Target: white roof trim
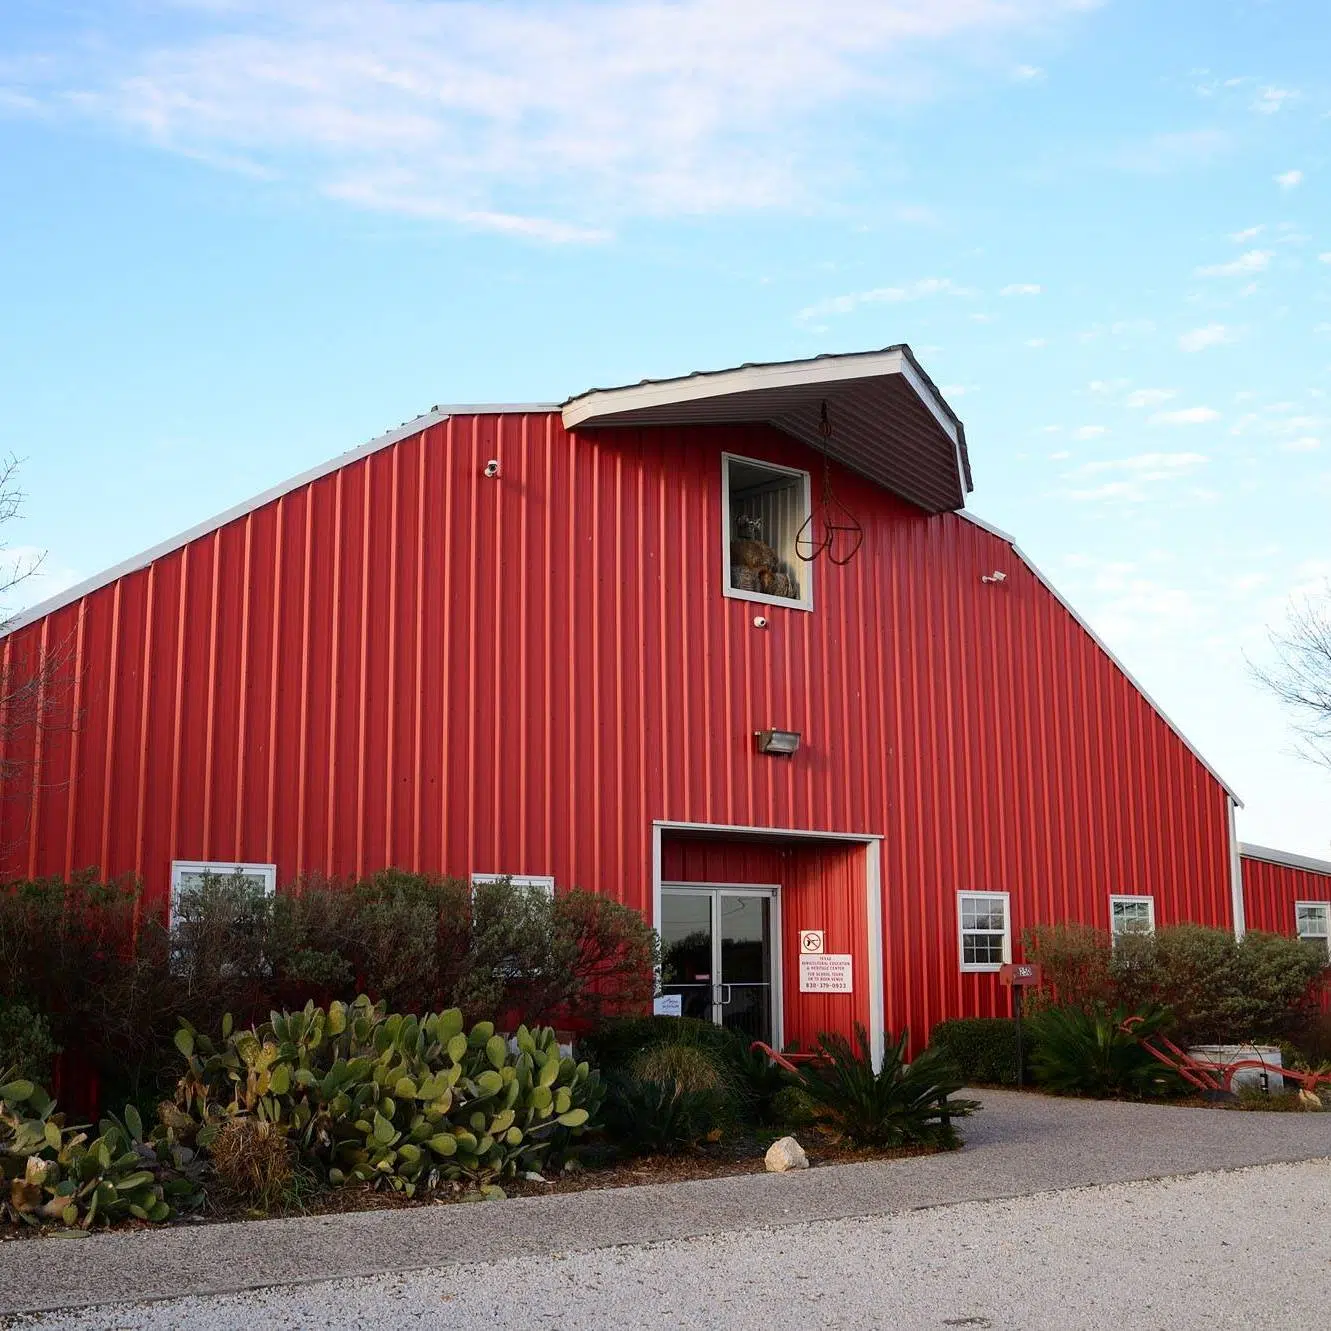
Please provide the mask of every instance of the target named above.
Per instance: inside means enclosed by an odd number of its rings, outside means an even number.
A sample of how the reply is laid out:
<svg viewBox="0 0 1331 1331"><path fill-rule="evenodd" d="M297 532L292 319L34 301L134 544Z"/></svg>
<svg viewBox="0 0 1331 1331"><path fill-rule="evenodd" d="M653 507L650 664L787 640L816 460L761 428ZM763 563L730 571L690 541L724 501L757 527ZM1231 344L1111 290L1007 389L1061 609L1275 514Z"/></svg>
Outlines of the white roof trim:
<svg viewBox="0 0 1331 1331"><path fill-rule="evenodd" d="M1243 802L1231 786L1197 749L1182 730L1156 701L1123 662L1009 534L964 510L958 510L954 514L1009 544L1014 553L1047 590L1098 646L1192 754L1220 785L1237 807L1243 807Z"/></svg>
<svg viewBox="0 0 1331 1331"><path fill-rule="evenodd" d="M1325 875L1331 876L1331 862L1250 843L1240 842L1239 847L1240 855L1245 858L1259 860Z"/></svg>
<svg viewBox="0 0 1331 1331"><path fill-rule="evenodd" d="M559 410L558 404L450 405L440 406L390 431L299 474L81 582L76 584L33 606L26 608L0 624L0 638L71 604L120 578L135 572L197 539L349 464L408 438L457 415L553 413Z"/></svg>
<svg viewBox="0 0 1331 1331"><path fill-rule="evenodd" d="M599 416L780 387L813 386L901 373L957 449L958 474L963 474L960 453L960 436L957 424L901 348L886 351L842 355L742 367L730 370L698 373L671 379L650 381L624 387L592 390L570 400L561 409L565 428L571 430Z"/></svg>

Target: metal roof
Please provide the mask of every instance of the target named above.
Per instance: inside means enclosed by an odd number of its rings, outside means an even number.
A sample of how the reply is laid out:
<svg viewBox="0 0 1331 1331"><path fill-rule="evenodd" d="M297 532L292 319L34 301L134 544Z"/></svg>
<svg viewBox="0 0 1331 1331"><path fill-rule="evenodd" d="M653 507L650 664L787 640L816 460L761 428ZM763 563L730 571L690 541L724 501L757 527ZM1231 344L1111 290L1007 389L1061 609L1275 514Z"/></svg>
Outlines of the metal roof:
<svg viewBox="0 0 1331 1331"><path fill-rule="evenodd" d="M563 403L563 419L566 429L741 423L765 423L830 456L860 474L931 513L962 509L972 483L963 425L904 343L877 351L823 355L801 360L745 364L725 371L699 371L671 379L648 379L624 387L590 390ZM825 402L832 434L825 438L819 427Z"/></svg>
<svg viewBox="0 0 1331 1331"><path fill-rule="evenodd" d="M1251 843L1240 843L1239 850L1243 857L1331 876L1331 862L1275 849Z"/></svg>

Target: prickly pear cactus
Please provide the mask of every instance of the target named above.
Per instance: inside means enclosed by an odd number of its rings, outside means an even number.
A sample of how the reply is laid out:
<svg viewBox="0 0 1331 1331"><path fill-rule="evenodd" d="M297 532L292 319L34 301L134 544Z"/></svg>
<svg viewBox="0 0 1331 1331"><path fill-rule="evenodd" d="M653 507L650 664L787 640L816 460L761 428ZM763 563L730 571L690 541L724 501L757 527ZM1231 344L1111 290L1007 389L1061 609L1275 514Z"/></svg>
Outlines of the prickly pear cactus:
<svg viewBox="0 0 1331 1331"><path fill-rule="evenodd" d="M128 1106L123 1119L105 1118L93 1139L85 1129L69 1127L46 1092L28 1080L0 1077L0 1219L37 1225L52 1223L87 1228L130 1219L160 1222L200 1201L193 1151L187 1147L146 1141L138 1112Z"/></svg>
<svg viewBox="0 0 1331 1331"><path fill-rule="evenodd" d="M226 1020L219 1044L184 1023L175 1040L187 1066L177 1089L175 1109L197 1124L196 1140L205 1149L226 1117L247 1113L283 1125L305 1162L321 1170L332 1183L371 1182L410 1193L443 1180L465 1179L496 1192L493 1180L538 1168L549 1158L563 1156L593 1123L605 1093L597 1073L561 1053L552 1029L522 1027L508 1040L484 1020L468 1029L456 1008L424 1016L391 1014L362 996L353 1003L272 1015L262 1027L237 1033Z"/></svg>

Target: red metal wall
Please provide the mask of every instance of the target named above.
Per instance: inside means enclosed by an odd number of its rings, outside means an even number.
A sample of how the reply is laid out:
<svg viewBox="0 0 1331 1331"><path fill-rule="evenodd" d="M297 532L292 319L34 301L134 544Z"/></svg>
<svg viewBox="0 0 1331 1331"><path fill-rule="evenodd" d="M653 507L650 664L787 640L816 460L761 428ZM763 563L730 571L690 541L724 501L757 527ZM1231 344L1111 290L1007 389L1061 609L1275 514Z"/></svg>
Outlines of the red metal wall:
<svg viewBox="0 0 1331 1331"><path fill-rule="evenodd" d="M1111 891L1153 892L1158 919L1230 923L1228 803L1221 787L1003 540L953 514L930 517L839 468L834 483L866 527L865 547L847 568L815 565L812 614L722 597L721 450L817 468L810 451L766 427L701 427L566 435L557 414L456 417L300 487L5 639L4 660L15 669L43 643L72 651L78 727L13 742L5 757L30 768L0 802L0 840L9 874L66 873L84 866L141 873L153 900L164 902L172 858L276 861L282 881L308 870L353 874L386 864L451 872L546 873L648 907L652 820L882 833L887 1024L923 1033L943 1015L1005 1010L995 979L958 971L955 894L960 888L1011 890L1016 928L1069 917L1105 924ZM793 760L756 756L751 732L771 725L801 730L805 742ZM499 480L481 477L488 458L503 462ZM979 581L996 567L1009 575L999 586Z"/></svg>
<svg viewBox="0 0 1331 1331"><path fill-rule="evenodd" d="M1331 874L1243 855L1241 857L1246 925L1250 929L1293 935L1296 931L1295 902L1331 902Z"/></svg>

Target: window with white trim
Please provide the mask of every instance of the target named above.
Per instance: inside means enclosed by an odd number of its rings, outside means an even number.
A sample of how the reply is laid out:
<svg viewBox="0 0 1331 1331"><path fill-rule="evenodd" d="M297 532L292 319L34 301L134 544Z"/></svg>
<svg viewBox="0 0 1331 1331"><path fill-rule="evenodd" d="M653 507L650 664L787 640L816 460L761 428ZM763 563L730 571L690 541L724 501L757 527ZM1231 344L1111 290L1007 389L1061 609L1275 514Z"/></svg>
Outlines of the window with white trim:
<svg viewBox="0 0 1331 1331"><path fill-rule="evenodd" d="M1151 934L1155 931L1154 898L1149 895L1110 895L1110 932L1115 943L1121 936Z"/></svg>
<svg viewBox="0 0 1331 1331"><path fill-rule="evenodd" d="M958 896L958 909L961 969L965 971L997 971L1001 965L1011 960L1010 894L1006 892L960 892Z"/></svg>
<svg viewBox="0 0 1331 1331"><path fill-rule="evenodd" d="M1296 902L1295 907L1297 933L1300 939L1318 942L1331 953L1331 902Z"/></svg>
<svg viewBox="0 0 1331 1331"><path fill-rule="evenodd" d="M173 925L177 917L178 902L182 894L200 892L207 882L234 883L252 889L256 896L274 896L276 889L277 868L275 864L223 862L173 861L171 867L171 916Z"/></svg>
<svg viewBox="0 0 1331 1331"><path fill-rule="evenodd" d="M542 892L552 899L555 893L555 880L554 876L528 875L516 875L497 873L473 873L470 877L470 884L473 889L479 885L507 881L518 887Z"/></svg>
<svg viewBox="0 0 1331 1331"><path fill-rule="evenodd" d="M810 566L797 556L797 537L811 515L810 473L725 453L722 457L724 593L731 597L802 609L811 609Z"/></svg>

